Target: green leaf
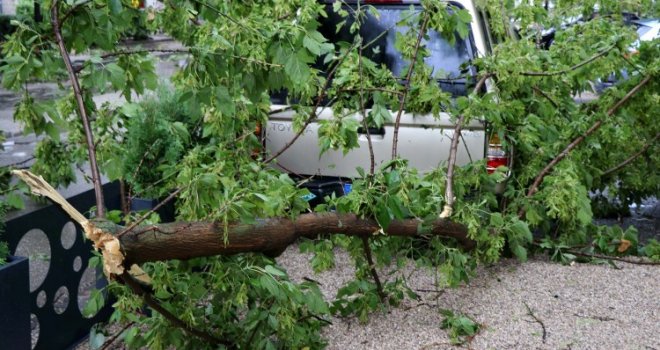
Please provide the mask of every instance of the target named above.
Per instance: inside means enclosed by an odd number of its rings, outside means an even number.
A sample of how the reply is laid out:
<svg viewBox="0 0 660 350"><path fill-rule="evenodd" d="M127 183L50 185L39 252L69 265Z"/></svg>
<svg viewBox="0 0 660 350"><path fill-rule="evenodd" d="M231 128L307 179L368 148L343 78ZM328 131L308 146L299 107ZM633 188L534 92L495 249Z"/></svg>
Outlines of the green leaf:
<svg viewBox="0 0 660 350"><path fill-rule="evenodd" d="M113 15L117 15L121 13L122 9L122 7L121 0L109 0L109 7Z"/></svg>
<svg viewBox="0 0 660 350"><path fill-rule="evenodd" d="M25 205L24 206L24 201L20 195L12 192L10 192L4 197L5 204L12 208L17 209L23 209Z"/></svg>
<svg viewBox="0 0 660 350"><path fill-rule="evenodd" d="M98 289L94 289L90 294L89 300L85 306L82 311L83 316L88 318L92 317L98 313L104 305L105 303L104 297L102 292Z"/></svg>
<svg viewBox="0 0 660 350"><path fill-rule="evenodd" d="M286 275L287 274L271 265L266 265L264 269L266 272L272 275L280 277L285 277Z"/></svg>
<svg viewBox="0 0 660 350"><path fill-rule="evenodd" d="M321 44L310 36L306 35L303 39L303 43L304 47L308 49L310 52L316 56L319 56L321 53Z"/></svg>
<svg viewBox="0 0 660 350"><path fill-rule="evenodd" d="M285 71L289 77L290 80L296 85L305 84L309 78L310 74L309 68L305 62L300 59L299 55L289 55L288 59L285 65Z"/></svg>
<svg viewBox="0 0 660 350"><path fill-rule="evenodd" d="M224 115L229 116L233 116L236 111L236 106L234 101L230 94L228 89L224 86L218 86L215 90L216 95L215 95L217 107Z"/></svg>

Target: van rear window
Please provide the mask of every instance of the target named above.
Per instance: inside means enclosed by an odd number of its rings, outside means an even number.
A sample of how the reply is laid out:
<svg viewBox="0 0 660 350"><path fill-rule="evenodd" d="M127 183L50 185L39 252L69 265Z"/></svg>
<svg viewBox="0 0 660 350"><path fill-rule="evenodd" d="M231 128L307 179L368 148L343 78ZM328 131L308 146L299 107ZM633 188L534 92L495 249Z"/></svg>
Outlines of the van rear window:
<svg viewBox="0 0 660 350"><path fill-rule="evenodd" d="M394 5L375 5L379 13L379 19L369 13L359 32L365 44L374 41L372 45L363 51L364 55L378 64L383 64L397 76L403 78L407 72L408 62L404 60L400 52L395 48L396 32L405 32L408 28L396 24L404 20L403 16L410 15L410 6ZM435 31L429 30L428 35L429 39L422 42L430 52L430 56L425 59L425 63L433 68L433 76L437 78L442 89L455 95L467 95L464 65L473 57L469 41L462 39L456 32L454 45ZM355 19L350 15L344 18L333 11L332 6L328 6L327 11L328 17L322 20L320 31L324 36L332 41L352 43L355 35L348 30ZM337 33L337 24L346 20L346 22Z"/></svg>

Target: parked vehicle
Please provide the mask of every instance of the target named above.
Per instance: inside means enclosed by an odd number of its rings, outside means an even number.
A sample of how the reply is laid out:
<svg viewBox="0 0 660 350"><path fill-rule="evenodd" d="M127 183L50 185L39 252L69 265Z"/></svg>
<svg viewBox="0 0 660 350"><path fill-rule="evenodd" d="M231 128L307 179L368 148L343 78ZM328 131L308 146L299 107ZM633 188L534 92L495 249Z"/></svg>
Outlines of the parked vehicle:
<svg viewBox="0 0 660 350"><path fill-rule="evenodd" d="M359 147L345 154L340 150L329 150L321 155L318 136L319 124L313 121L293 145L277 157L276 167L293 175L304 177L314 177L303 184L313 193L320 198L333 192L338 196L350 191L350 179L359 176L357 168L368 169L370 164L370 155L366 130L359 130ZM472 1L460 0L449 3L470 12L472 19L469 35L463 40L457 35L454 45L434 31L429 31L426 46L431 54L425 61L436 72L442 70L449 79L438 79L439 87L455 96L467 95L473 85L477 71L468 63L473 59L489 51L490 47L483 17L476 9ZM448 113L441 113L439 119L430 114L421 115L403 112L398 137L398 154L422 173L430 171L447 161L455 125ZM421 8L420 1L381 1L365 1L374 6L380 14L378 18L369 13L359 32L365 42L375 41L379 50L365 50L364 55L377 64L384 64L397 76L405 75L404 69L408 64L394 46L396 31L403 32L405 28L398 25L404 12L412 6ZM490 138L486 123L482 121L473 121L463 127L456 162L459 166L488 157L491 172L495 167L509 164L508 156L502 149L498 138ZM266 152L271 154L280 150L296 135L293 125L294 112L281 105L273 105L273 110L284 110L271 115L264 131ZM391 159L394 125L390 123L379 129L369 129L376 167ZM323 20L320 31L332 41L352 42L354 34L349 31L350 21L336 32L337 23L344 20L332 10L332 5L328 3L328 17ZM319 111L317 120L332 119L334 114L329 107ZM345 1L343 7L356 6L355 1ZM360 121L362 117L357 114L353 117Z"/></svg>

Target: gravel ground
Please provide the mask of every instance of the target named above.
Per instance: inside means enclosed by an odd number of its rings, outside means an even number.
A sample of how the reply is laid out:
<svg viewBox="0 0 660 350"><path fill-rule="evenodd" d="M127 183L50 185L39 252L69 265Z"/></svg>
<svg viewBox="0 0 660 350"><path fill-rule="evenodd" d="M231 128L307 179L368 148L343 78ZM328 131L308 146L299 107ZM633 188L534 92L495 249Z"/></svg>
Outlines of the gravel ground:
<svg viewBox="0 0 660 350"><path fill-rule="evenodd" d="M420 296L421 300L404 302L400 307L374 314L364 326L355 319L332 319L333 324L324 330L323 334L329 342L329 349L444 349L461 348L484 349L660 349L660 277L658 267L618 263L616 268L606 265L578 264L566 266L551 262L545 257L535 257L524 264L508 258L494 265L479 268L476 275L468 285L436 291L431 274L421 269L411 271L410 285ZM294 280L310 277L322 282L321 288L326 297L333 297L339 286L351 278L352 273L349 256L337 251L338 266L333 270L315 276L307 262L309 256L298 253L295 247L290 247L278 261L287 269ZM439 309L448 309L467 315L481 325L481 331L461 347L452 346L446 331L439 328L442 318Z"/></svg>

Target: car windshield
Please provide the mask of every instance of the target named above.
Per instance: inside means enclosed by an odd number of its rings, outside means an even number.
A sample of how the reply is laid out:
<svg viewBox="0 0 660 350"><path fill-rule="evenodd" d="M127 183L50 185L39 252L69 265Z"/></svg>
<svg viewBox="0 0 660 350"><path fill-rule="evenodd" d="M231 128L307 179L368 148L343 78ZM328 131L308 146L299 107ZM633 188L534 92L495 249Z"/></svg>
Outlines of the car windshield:
<svg viewBox="0 0 660 350"><path fill-rule="evenodd" d="M407 72L408 63L395 47L396 32L404 33L408 28L396 24L406 19L402 17L411 14L410 7L397 5L376 6L379 13L379 19L369 13L359 31L364 43L373 43L364 51L364 55L378 64L385 64L397 77L404 77ZM468 41L460 38L456 33L454 45L435 31L428 31L428 40L422 41L431 55L425 59L425 63L433 68L433 76L437 78L442 89L455 95L463 95L467 94L466 81L462 76L464 65L472 57ZM324 20L320 29L324 36L336 42L343 41L352 43L355 35L349 29L353 21L353 17L344 18L336 14L330 6L327 11L328 18ZM337 33L337 25L346 19L346 22Z"/></svg>

